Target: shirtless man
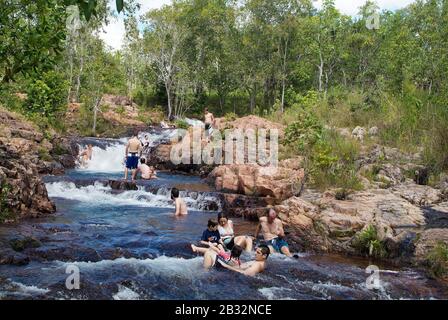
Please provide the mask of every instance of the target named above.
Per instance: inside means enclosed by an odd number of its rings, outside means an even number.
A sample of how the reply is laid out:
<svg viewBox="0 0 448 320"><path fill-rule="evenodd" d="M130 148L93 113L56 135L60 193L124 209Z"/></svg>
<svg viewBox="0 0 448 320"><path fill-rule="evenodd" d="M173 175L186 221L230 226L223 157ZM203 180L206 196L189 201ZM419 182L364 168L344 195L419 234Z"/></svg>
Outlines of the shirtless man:
<svg viewBox="0 0 448 320"><path fill-rule="evenodd" d="M264 271L265 267L266 261L270 253L270 249L265 245L261 245L256 248L255 255L255 261L252 261L241 264L239 268L223 263L219 259L218 261L222 266L232 271L238 272L247 276L254 276ZM210 255L209 251L206 255L208 254Z"/></svg>
<svg viewBox="0 0 448 320"><path fill-rule="evenodd" d="M187 207L185 201L181 198L179 196L179 191L177 188L173 188L171 191L171 198L175 203L175 216L179 216L186 215L188 214L187 209Z"/></svg>
<svg viewBox="0 0 448 320"><path fill-rule="evenodd" d="M141 143L137 136L137 133L135 132L131 139L128 142L126 146L125 152L126 162L125 175L124 179L127 180L128 174L128 170L132 170L132 182L133 180L134 182L137 171L138 163L141 153L142 149L142 147Z"/></svg>
<svg viewBox="0 0 448 320"><path fill-rule="evenodd" d="M214 115L208 111L208 108L206 108L205 111L205 122L204 120L205 126L205 131L207 139L208 142L209 140L209 134L211 127L212 129L215 123Z"/></svg>
<svg viewBox="0 0 448 320"><path fill-rule="evenodd" d="M137 171L137 175L140 171L141 175L141 178L147 180L158 178L156 177L156 173L153 167L151 167L146 164L146 160L145 158L141 158L140 160L141 164L138 168Z"/></svg>
<svg viewBox="0 0 448 320"><path fill-rule="evenodd" d="M80 154L80 155L82 166L86 166L87 162L92 159L93 151L93 147L90 143Z"/></svg>
<svg viewBox="0 0 448 320"><path fill-rule="evenodd" d="M277 218L277 213L272 207L269 211L268 216L259 218L259 224L255 232L255 238L258 238L259 233L261 229L263 237L271 251L271 253L280 252L289 257L293 257L289 250L288 243L284 239L285 235L282 221Z"/></svg>

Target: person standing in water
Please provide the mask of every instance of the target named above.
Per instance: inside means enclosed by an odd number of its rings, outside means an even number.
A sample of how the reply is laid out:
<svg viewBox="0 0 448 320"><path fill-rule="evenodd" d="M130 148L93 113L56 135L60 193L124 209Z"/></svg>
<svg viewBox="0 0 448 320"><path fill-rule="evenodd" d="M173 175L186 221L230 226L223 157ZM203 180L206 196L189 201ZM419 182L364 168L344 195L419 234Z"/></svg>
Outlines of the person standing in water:
<svg viewBox="0 0 448 320"><path fill-rule="evenodd" d="M138 164L142 149L142 146L140 141L137 136L138 132L134 132L133 136L132 137L128 142L126 146L125 152L126 162L125 175L124 179L127 180L128 176L128 170L131 170L131 177L134 182L137 171L138 165Z"/></svg>
<svg viewBox="0 0 448 320"><path fill-rule="evenodd" d="M178 189L177 188L173 188L171 191L171 198L175 203L175 216L179 216L186 215L188 214L187 207L185 201L181 198L179 196L180 193Z"/></svg>
<svg viewBox="0 0 448 320"><path fill-rule="evenodd" d="M214 123L215 125L215 120L214 115L210 112L209 111L207 107L205 110L204 120L205 126L205 131L207 139L207 141L209 141L210 129L213 129Z"/></svg>

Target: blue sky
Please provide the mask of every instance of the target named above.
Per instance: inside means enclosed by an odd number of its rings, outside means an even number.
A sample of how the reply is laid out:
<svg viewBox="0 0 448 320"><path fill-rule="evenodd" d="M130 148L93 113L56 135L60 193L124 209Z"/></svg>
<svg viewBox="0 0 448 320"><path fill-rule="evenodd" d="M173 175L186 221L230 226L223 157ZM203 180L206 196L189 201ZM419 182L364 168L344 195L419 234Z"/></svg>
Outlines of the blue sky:
<svg viewBox="0 0 448 320"><path fill-rule="evenodd" d="M105 42L109 46L114 50L120 49L123 42L124 32L125 34L124 25L121 17L110 22L110 24L104 27L104 32L100 32L100 36ZM365 3L365 0L335 0L336 7L343 13L349 15L356 15L359 7ZM381 9L395 10L406 6L415 0L375 0ZM159 8L166 4L170 4L172 0L138 0L141 6L139 14L143 14L148 11L155 8ZM322 0L315 0L315 6L319 8L321 6ZM115 7L115 0L109 0L112 7Z"/></svg>

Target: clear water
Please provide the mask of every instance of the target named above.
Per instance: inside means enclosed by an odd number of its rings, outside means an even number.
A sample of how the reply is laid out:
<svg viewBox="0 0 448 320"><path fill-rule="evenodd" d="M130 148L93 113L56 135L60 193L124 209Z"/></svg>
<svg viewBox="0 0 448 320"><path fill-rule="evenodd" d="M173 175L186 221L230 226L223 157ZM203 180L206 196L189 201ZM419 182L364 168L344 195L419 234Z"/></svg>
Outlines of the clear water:
<svg viewBox="0 0 448 320"><path fill-rule="evenodd" d="M47 187L50 197L56 202L57 214L47 218L22 222L18 225L0 227L0 244L5 247L9 240L19 236L31 236L40 240L43 246L25 251L32 261L24 266L0 265L0 298L7 299L447 299L448 291L444 284L429 279L421 272L409 269L384 270L381 274L381 287L370 291L366 286L368 261L360 259L355 260L337 256L301 254L297 261L277 254L270 256L265 273L253 278L246 277L226 270L214 269L205 272L202 267L202 258L191 252L188 244L197 242L209 218L216 218L217 212L204 210L205 203L217 200L207 193L202 193L186 198L190 212L188 216L180 218L173 217L174 206L168 196L170 187L177 185L188 186L195 190L204 184L199 178L161 173L151 192L145 190L117 192L104 185L99 181L122 178L122 173L117 161L113 164L100 170L97 163L87 168L70 171L63 177L47 177ZM94 157L95 161L105 163L125 146L119 141L99 141L96 146L102 150L101 159ZM67 267L76 265L80 272L80 290L68 290L65 285ZM254 234L255 223L234 218L237 234ZM254 254L243 254L243 260L250 260Z"/></svg>

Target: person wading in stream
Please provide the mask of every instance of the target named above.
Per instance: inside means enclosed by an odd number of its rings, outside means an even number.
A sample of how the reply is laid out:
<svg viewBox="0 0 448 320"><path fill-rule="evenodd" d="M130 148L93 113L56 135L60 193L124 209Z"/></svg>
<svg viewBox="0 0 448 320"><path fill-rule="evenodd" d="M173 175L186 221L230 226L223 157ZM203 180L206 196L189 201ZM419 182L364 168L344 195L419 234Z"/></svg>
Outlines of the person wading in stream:
<svg viewBox="0 0 448 320"><path fill-rule="evenodd" d="M259 224L255 232L255 238L257 238L261 230L264 239L271 251L271 253L280 252L289 257L299 258L297 255L292 255L289 250L288 244L284 238L285 234L282 221L279 218L278 220L276 211L272 208L270 208L267 217L263 217L259 218Z"/></svg>
<svg viewBox="0 0 448 320"><path fill-rule="evenodd" d="M179 196L180 194L179 190L177 188L173 188L171 191L171 198L175 203L175 216L179 216L186 215L188 214L187 207L185 201Z"/></svg>
<svg viewBox="0 0 448 320"><path fill-rule="evenodd" d="M125 153L126 160L125 167L126 165L125 171L125 175L124 179L127 180L128 176L128 170L131 170L132 174L131 173L132 181L136 180L135 179L135 177L137 172L138 164L142 149L142 146L140 141L137 136L138 132L134 132L133 136L132 137L128 142L126 146Z"/></svg>

